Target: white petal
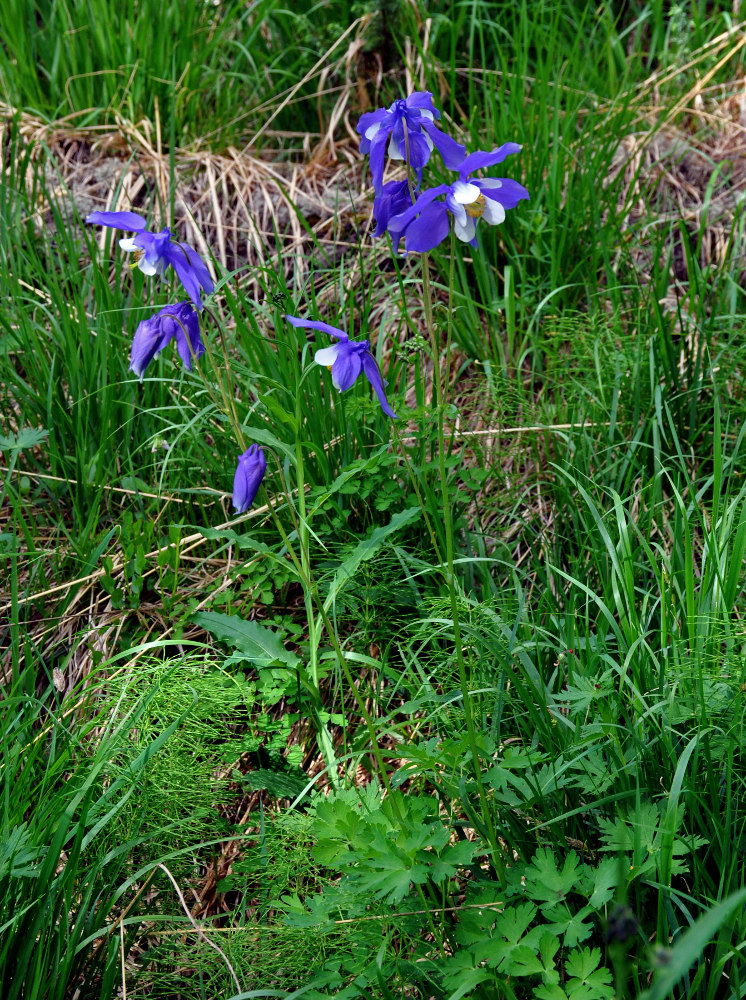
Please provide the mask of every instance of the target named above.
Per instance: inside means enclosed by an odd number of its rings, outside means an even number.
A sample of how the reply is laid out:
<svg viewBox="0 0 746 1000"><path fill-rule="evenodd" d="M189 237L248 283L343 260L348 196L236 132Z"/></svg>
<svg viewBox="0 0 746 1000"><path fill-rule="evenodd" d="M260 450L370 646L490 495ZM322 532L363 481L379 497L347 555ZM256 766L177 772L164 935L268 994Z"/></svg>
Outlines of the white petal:
<svg viewBox="0 0 746 1000"><path fill-rule="evenodd" d="M423 133L427 144L430 150L431 151L432 151L434 147L433 142L431 138L427 133Z"/></svg>
<svg viewBox="0 0 746 1000"><path fill-rule="evenodd" d="M140 249L135 242L135 238L121 238L119 241L119 245L121 249L127 252L132 252Z"/></svg>
<svg viewBox="0 0 746 1000"><path fill-rule="evenodd" d="M484 179L479 179L479 188L498 188L502 187L502 180L495 178L488 178Z"/></svg>
<svg viewBox="0 0 746 1000"><path fill-rule="evenodd" d="M371 140L377 133L381 127L381 123L377 122L368 127L365 132L364 136L367 140Z"/></svg>
<svg viewBox="0 0 746 1000"><path fill-rule="evenodd" d="M485 206L481 217L490 225L497 225L502 223L505 218L505 209L500 203L485 196Z"/></svg>
<svg viewBox="0 0 746 1000"><path fill-rule="evenodd" d="M138 267L142 272L148 276L153 276L159 273L162 278L162 272L159 272L158 267L148 262L145 256L142 256L138 262Z"/></svg>
<svg viewBox="0 0 746 1000"><path fill-rule="evenodd" d="M463 206L450 196L446 198L446 203L448 208L458 222L462 225L464 224L468 214Z"/></svg>
<svg viewBox="0 0 746 1000"><path fill-rule="evenodd" d="M398 145L392 135L389 145L388 154L391 159L398 160L405 160L405 153L401 151Z"/></svg>
<svg viewBox="0 0 746 1000"><path fill-rule="evenodd" d="M427 118L432 121L434 120L434 116L432 112L426 109L418 109L421 116Z"/></svg>
<svg viewBox="0 0 746 1000"><path fill-rule="evenodd" d="M460 181L456 181L451 187L451 192L454 199L458 202L464 204L470 204L478 200L481 192L479 188L476 184Z"/></svg>
<svg viewBox="0 0 746 1000"><path fill-rule="evenodd" d="M319 364L325 367L329 367L333 365L336 360L339 347L339 345L335 344L319 350L314 354L314 361Z"/></svg>
<svg viewBox="0 0 746 1000"><path fill-rule="evenodd" d="M469 242L474 238L476 230L476 224L474 219L467 216L465 223L462 224L458 219L454 218L454 232L458 239L464 242Z"/></svg>

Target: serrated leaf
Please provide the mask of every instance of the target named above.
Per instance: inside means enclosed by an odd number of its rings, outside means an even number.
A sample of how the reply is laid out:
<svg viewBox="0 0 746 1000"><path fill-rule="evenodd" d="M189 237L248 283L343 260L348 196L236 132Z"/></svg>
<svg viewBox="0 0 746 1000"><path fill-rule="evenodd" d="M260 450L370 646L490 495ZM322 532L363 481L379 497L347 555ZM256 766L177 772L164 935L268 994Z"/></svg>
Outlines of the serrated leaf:
<svg viewBox="0 0 746 1000"><path fill-rule="evenodd" d="M530 865L526 871L526 892L529 897L537 901L544 901L552 905L564 899L580 878L579 859L576 853L571 851L566 858L562 870L558 869L556 857L550 849L540 848L535 854Z"/></svg>
<svg viewBox="0 0 746 1000"><path fill-rule="evenodd" d="M19 451L38 446L44 443L48 436L48 430L31 428L21 428L16 435L0 435L0 450L5 451Z"/></svg>
<svg viewBox="0 0 746 1000"><path fill-rule="evenodd" d="M618 859L606 858L592 872L593 891L589 901L590 906L598 910L613 898L621 872Z"/></svg>
<svg viewBox="0 0 746 1000"><path fill-rule="evenodd" d="M558 919L555 913L545 913L545 916L553 918L553 922L548 925L552 932L557 935L564 935L564 947L572 947L585 940L593 933L593 926L584 922L586 917L592 913L592 908L588 905L572 915L565 906L563 917Z"/></svg>
<svg viewBox="0 0 746 1000"><path fill-rule="evenodd" d="M237 649L255 664L265 666L275 662L282 662L292 669L296 669L300 662L295 654L285 649L277 635L266 627L252 621L248 621L241 618L216 612L200 612L193 616L193 622L223 641Z"/></svg>
<svg viewBox="0 0 746 1000"><path fill-rule="evenodd" d="M302 928L314 927L320 930L331 930L334 926L334 922L330 915L328 902L321 894L310 897L304 905L295 893L283 896L279 902L278 908L285 911L284 921L287 925Z"/></svg>
<svg viewBox="0 0 746 1000"><path fill-rule="evenodd" d="M560 947L560 943L556 936L550 933L543 933L540 942L540 954L543 965L542 975L545 985L553 985L559 982L559 974L554 965L555 956Z"/></svg>
<svg viewBox="0 0 746 1000"><path fill-rule="evenodd" d="M538 975L544 971L544 965L534 951L523 945L518 945L513 948L508 969L510 975L522 976L531 975Z"/></svg>
<svg viewBox="0 0 746 1000"><path fill-rule="evenodd" d="M584 947L585 948L573 950L567 957L565 967L567 975L583 981L587 980L597 969L600 961L601 954L600 949Z"/></svg>
<svg viewBox="0 0 746 1000"><path fill-rule="evenodd" d="M507 909L498 915L496 921L496 933L506 938L509 943L516 945L536 916L537 906L527 903Z"/></svg>
<svg viewBox="0 0 746 1000"><path fill-rule="evenodd" d="M545 984L537 987L534 992L534 996L540 1000L568 1000L567 995L561 987L557 984Z"/></svg>

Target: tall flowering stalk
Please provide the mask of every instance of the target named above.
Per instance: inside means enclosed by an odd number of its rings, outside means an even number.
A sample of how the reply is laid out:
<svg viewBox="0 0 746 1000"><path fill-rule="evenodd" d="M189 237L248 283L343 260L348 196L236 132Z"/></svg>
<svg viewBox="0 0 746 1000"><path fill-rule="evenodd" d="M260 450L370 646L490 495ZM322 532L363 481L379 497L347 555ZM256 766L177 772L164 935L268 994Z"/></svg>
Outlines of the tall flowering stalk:
<svg viewBox="0 0 746 1000"><path fill-rule="evenodd" d="M464 147L437 135L437 145L446 167L459 173L457 180L421 190L424 168L435 140L433 118L440 117L429 93L415 93L386 109L362 116L357 130L362 134L361 153L369 152L376 196L373 209L376 226L374 238L389 232L396 253L404 242L403 254L420 253L424 312L431 348L437 419L439 480L446 545L445 576L449 592L454 634L454 646L475 776L484 815L490 826L487 835L493 849L493 857L499 880L505 881L502 851L491 814L481 771L476 726L463 647L458 593L454 568L453 521L448 486L444 419L448 398L452 314L451 299L454 280L455 239L477 247L477 224L500 225L505 219L507 211L529 196L527 189L513 179L475 176L479 171L494 167L521 148L511 141L491 151L476 151L467 155ZM441 370L440 347L433 316L433 299L429 270L429 253L450 235L450 269L445 381ZM389 154L396 160L405 159L409 176L406 180L383 183L383 132L391 135ZM456 146L464 153L455 157Z"/></svg>
<svg viewBox="0 0 746 1000"><path fill-rule="evenodd" d="M463 646L454 563L453 522L449 498L444 419L448 400L448 369L452 324L450 295L453 286L455 245L458 240L477 248L480 228L502 224L508 211L529 197L525 187L508 177L482 176L521 148L511 141L493 150L471 152L439 127L440 114L429 92L415 92L385 108L363 115L358 125L362 153L369 153L374 189L375 238L390 234L396 252L421 255L422 297L433 362L434 395L437 417L439 481L446 549L442 565L450 596L456 657L475 774L484 816L492 823L480 767L476 729ZM210 311L202 299L215 291L208 267L192 247L176 238L168 228L152 232L143 217L131 212L94 212L85 221L131 233L118 241L121 249L134 255L134 265L148 276L163 278L172 266L188 300L167 305L138 325L132 340L130 369L141 381L152 360L174 340L185 369L198 371L214 404L233 428L239 454L233 477L232 503L239 516L248 512L262 490L268 463L263 446L245 440L245 428L236 411L240 395L230 376L230 355L220 332L223 365L219 364L202 324ZM319 689L321 675L319 649L325 633L370 734L371 746L385 786L391 789L374 724L349 665L314 576L311 555L313 510L307 510L301 388L307 377L329 378L337 392L373 391L384 415L394 422L398 417L388 395L386 378L367 339L354 340L346 331L323 321L287 315L284 320L295 328L310 329L326 337L315 352L314 363L330 374L302 368L302 352L295 357L294 448L282 445L286 462L275 461L282 478L293 473L295 484L286 486L286 507L292 530L287 530L272 501L267 505L304 592L308 634L310 686L317 698L312 704L319 742L332 782L337 782L335 750L322 716ZM442 373L429 270L429 252L450 236L451 254L445 380ZM433 151L437 151L445 168L457 174L451 182L423 188L425 170ZM386 157L406 164L407 178L384 181ZM501 847L493 825L487 833L501 879ZM204 354L215 379L208 378L199 362ZM263 440L273 438L266 426L262 428Z"/></svg>

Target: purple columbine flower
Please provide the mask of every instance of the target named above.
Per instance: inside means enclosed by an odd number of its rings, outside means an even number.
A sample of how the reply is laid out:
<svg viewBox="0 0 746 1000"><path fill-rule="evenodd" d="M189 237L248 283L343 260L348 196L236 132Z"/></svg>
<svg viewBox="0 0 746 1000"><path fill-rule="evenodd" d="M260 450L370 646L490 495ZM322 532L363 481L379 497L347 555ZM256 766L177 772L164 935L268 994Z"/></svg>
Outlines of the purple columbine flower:
<svg viewBox="0 0 746 1000"><path fill-rule="evenodd" d="M432 93L415 91L406 98L397 100L387 109L364 113L358 122L357 129L361 136L360 151L364 154L369 153L375 192L378 196L382 193L385 152L388 139L388 154L392 159L404 161L408 159L418 178L418 187L422 180L422 174L433 147L437 148L447 168L455 170L465 155L465 147L440 130L433 122L441 116L433 102Z"/></svg>
<svg viewBox="0 0 746 1000"><path fill-rule="evenodd" d="M459 165L459 180L449 185L443 184L422 192L413 205L400 214L389 219L388 228L395 242L404 236L406 252L425 252L439 244L449 233L449 213L453 216L455 235L462 241L477 247L476 224L482 218L487 224L496 225L504 221L506 210L514 207L520 200L530 198L527 189L517 182L507 178L469 179L473 172L499 163L509 155L519 152L522 147L509 141L491 152L477 151L466 157ZM445 195L443 202L435 200Z"/></svg>
<svg viewBox="0 0 746 1000"><path fill-rule="evenodd" d="M156 234L146 229L146 220L133 212L93 212L86 217L86 223L99 225L134 232L136 236L119 240L122 250L135 253L137 266L147 275L163 277L168 266L172 264L178 277L197 309L202 309L200 289L209 294L213 292L214 286L207 267L194 249L189 245L172 240L171 231L167 228Z"/></svg>
<svg viewBox="0 0 746 1000"><path fill-rule="evenodd" d="M266 471L267 463L262 449L256 444L252 444L239 458L234 478L233 491L233 505L238 513L244 513L251 507Z"/></svg>
<svg viewBox="0 0 746 1000"><path fill-rule="evenodd" d="M379 237L388 231L390 219L406 211L412 204L412 199L409 184L407 180L401 181L391 181L383 185L382 192L374 198L373 215L376 224L376 228L373 234L373 238ZM394 241L394 252L398 251L399 234L392 234Z"/></svg>
<svg viewBox="0 0 746 1000"><path fill-rule="evenodd" d="M192 371L192 358L198 358L204 353L205 347L201 340L198 314L189 302L183 302L178 304L165 306L161 311L149 318L140 322L133 338L129 370L134 371L141 382L146 368L153 359L171 340L175 338L180 356L187 370Z"/></svg>
<svg viewBox="0 0 746 1000"><path fill-rule="evenodd" d="M334 387L343 392L353 385L362 371L376 393L383 411L389 417L397 419L387 400L385 392L385 383L377 363L370 351L370 341L351 341L344 331L323 322L301 319L286 314L285 318L295 327L310 328L324 332L338 339L339 343L317 351L314 356L314 361L330 370Z"/></svg>

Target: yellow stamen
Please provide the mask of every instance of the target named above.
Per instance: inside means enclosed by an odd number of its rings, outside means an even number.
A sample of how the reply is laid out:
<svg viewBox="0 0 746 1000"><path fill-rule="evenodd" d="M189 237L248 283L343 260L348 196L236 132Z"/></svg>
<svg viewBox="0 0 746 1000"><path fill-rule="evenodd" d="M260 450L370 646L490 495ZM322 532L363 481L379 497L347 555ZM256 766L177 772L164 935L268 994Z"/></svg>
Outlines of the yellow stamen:
<svg viewBox="0 0 746 1000"><path fill-rule="evenodd" d="M128 266L133 269L137 267L144 254L143 250L138 249L133 252L133 258L131 262L129 262Z"/></svg>
<svg viewBox="0 0 746 1000"><path fill-rule="evenodd" d="M480 218L483 214L486 207L486 200L484 195L481 193L475 201L464 206L466 213L473 218Z"/></svg>

